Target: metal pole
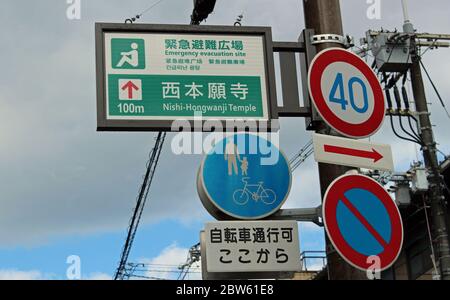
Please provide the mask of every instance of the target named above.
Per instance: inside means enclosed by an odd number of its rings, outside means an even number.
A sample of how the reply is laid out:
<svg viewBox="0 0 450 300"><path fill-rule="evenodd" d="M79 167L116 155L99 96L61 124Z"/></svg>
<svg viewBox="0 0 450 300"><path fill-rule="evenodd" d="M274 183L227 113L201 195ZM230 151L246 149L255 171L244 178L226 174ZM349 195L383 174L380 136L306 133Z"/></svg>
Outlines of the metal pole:
<svg viewBox="0 0 450 300"><path fill-rule="evenodd" d="M407 4L407 0L402 0L402 6L404 18L404 22L407 23L411 22L410 21L408 10Z"/></svg>
<svg viewBox="0 0 450 300"><path fill-rule="evenodd" d="M404 32L411 34L414 34L414 27L412 23L411 22L409 15L407 3L407 0L402 0L402 7L404 18L404 22L403 26Z"/></svg>
<svg viewBox="0 0 450 300"><path fill-rule="evenodd" d="M339 0L303 0L305 23L307 29L314 29L315 34L334 34L343 35L343 28ZM327 263L329 279L336 280L367 279L366 274L352 267L342 259L333 247L326 236L326 241ZM322 198L330 184L338 177L344 174L350 169L346 167L319 163L319 173ZM319 126L318 133L335 135L339 135L330 129L323 121ZM343 47L339 44L333 43L325 43L317 46L318 52L327 48L334 47Z"/></svg>
<svg viewBox="0 0 450 300"><path fill-rule="evenodd" d="M449 236L446 221L445 198L443 192L442 180L437 155L436 142L434 138L433 130L427 103L420 63L420 57L417 52L414 37L412 41L414 53L413 62L411 69L411 78L415 104L419 117L421 132L421 137L424 143L423 152L425 164L429 171L429 178L430 186L428 194L428 199L430 204L436 252L436 260L439 266L442 280L450 280L450 259Z"/></svg>

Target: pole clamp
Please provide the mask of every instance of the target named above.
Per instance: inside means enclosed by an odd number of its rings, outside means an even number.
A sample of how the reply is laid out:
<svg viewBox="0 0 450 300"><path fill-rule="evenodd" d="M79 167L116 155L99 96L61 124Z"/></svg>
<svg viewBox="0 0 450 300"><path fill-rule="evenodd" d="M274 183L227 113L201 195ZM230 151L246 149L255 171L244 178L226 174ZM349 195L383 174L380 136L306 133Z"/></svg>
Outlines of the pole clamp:
<svg viewBox="0 0 450 300"><path fill-rule="evenodd" d="M335 34L318 34L320 35L315 35L311 36L311 44L314 45L326 43L335 43L343 45L347 49L352 47L356 44L354 44L354 39L352 36L346 35L348 36L343 36Z"/></svg>

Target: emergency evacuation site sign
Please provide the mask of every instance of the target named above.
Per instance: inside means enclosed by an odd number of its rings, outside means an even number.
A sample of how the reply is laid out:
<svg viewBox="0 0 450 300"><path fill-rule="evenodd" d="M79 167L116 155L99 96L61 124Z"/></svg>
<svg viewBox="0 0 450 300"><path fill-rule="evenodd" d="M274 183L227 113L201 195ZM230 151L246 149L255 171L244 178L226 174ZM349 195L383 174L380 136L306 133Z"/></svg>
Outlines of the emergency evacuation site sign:
<svg viewBox="0 0 450 300"><path fill-rule="evenodd" d="M149 127L170 127L157 121L172 121L182 119L193 120L195 116L208 120L243 120L268 121L270 117L269 97L268 93L266 40L265 33L236 33L228 34L223 30L219 32L204 29L196 30L189 26L159 25L120 25L128 30L107 30L103 28L113 24L97 24L97 51L99 95L99 129L105 129L109 124L130 129L138 124L145 128L147 124L153 124ZM145 123L138 121L154 121Z"/></svg>

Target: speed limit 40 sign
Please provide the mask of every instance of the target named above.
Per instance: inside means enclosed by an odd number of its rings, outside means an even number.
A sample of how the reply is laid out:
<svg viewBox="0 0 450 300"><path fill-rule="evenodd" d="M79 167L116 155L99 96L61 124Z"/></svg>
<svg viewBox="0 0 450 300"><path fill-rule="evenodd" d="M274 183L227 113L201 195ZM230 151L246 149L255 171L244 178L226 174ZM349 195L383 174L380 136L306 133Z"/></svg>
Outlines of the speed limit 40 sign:
<svg viewBox="0 0 450 300"><path fill-rule="evenodd" d="M308 76L309 92L315 107L320 115L326 123L338 132L348 137L359 139L368 137L376 133L381 126L384 120L386 110L383 91L377 77L371 68L358 56L348 51L338 48L330 48L319 53L314 59L311 64Z"/></svg>

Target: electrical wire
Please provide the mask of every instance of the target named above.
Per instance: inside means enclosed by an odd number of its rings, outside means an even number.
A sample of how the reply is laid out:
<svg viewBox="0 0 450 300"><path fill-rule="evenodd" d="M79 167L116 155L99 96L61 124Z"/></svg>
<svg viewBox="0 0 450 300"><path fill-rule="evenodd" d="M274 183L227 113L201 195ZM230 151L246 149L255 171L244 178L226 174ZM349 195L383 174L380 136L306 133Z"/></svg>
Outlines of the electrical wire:
<svg viewBox="0 0 450 300"><path fill-rule="evenodd" d="M399 138L406 141L412 142L418 144L420 144L417 140L413 139L415 140L399 135L395 128L393 119L393 115L391 114L389 114L390 119L391 127L395 135Z"/></svg>
<svg viewBox="0 0 450 300"><path fill-rule="evenodd" d="M293 164L297 158L298 158L306 151L312 146L313 142L311 139L306 145L302 147L299 151L289 162L291 164Z"/></svg>
<svg viewBox="0 0 450 300"><path fill-rule="evenodd" d="M125 20L125 23L133 23L138 19L139 19L145 14L155 7L161 3L165 1L166 0L161 0L154 2L154 3L145 9L140 13L138 13L135 17L129 18Z"/></svg>
<svg viewBox="0 0 450 300"><path fill-rule="evenodd" d="M418 144L422 144L422 141L418 138L406 130L406 129L403 124L403 119L402 110L400 94L398 88L396 84L394 84L394 94L395 100L397 107L399 124L402 131Z"/></svg>
<svg viewBox="0 0 450 300"><path fill-rule="evenodd" d="M301 148L299 152L291 159L290 159L289 163L291 170L292 173L314 153L313 142L311 139L305 146Z"/></svg>
<svg viewBox="0 0 450 300"><path fill-rule="evenodd" d="M195 274L201 274L201 267L197 265L193 266L192 265L188 268L183 269L182 271L178 270L179 266L173 265L166 265L170 267L164 267L164 265L160 265L139 263L138 264L132 263L128 263L127 267L124 271L125 277L129 279L134 278L148 279L159 280L166 280L171 279L177 277L177 280L185 280L188 275ZM153 274L157 275L160 274L159 277L153 276Z"/></svg>
<svg viewBox="0 0 450 300"><path fill-rule="evenodd" d="M399 123L402 130L405 134L406 134L418 144L421 145L423 145L423 143L420 138L421 137L416 136L415 134L411 134L410 132L406 130L403 124L402 117L403 119L403 116L399 114ZM411 121L408 122L411 124ZM409 121L409 118L408 119Z"/></svg>
<svg viewBox="0 0 450 300"><path fill-rule="evenodd" d="M411 130L415 137L423 144L422 138L420 137L419 133L416 132L417 129L414 129L414 126L412 124L412 120L414 120L416 124L416 128L418 128L418 121L415 117L411 115L407 115L408 119L408 123Z"/></svg>
<svg viewBox="0 0 450 300"><path fill-rule="evenodd" d="M422 52L421 53L419 56L420 60L429 50L434 49L434 48L436 45L436 44L438 41L436 38L431 45L426 49Z"/></svg>
<svg viewBox="0 0 450 300"><path fill-rule="evenodd" d="M442 156L443 154L444 159L450 158L449 157L449 156L439 149L436 148L436 151L440 153Z"/></svg>
<svg viewBox="0 0 450 300"><path fill-rule="evenodd" d="M411 125L410 126L414 134L409 133L406 129L403 124L402 118L405 117L401 113L402 110L400 94L396 85L398 81L401 77L400 74L393 74L389 80L388 79L385 73L383 73L383 82L385 82L385 86L386 98L387 99L390 113L389 114L391 127L395 135L399 138L406 141L412 142L421 146L423 146L423 143L420 137L416 134ZM404 136L400 135L395 128L392 110L393 110L391 97L390 94L390 89L394 87L394 95L398 113L399 121L400 126L403 132L409 136L409 138ZM409 123L411 120L409 119L410 115L408 115ZM406 82L404 79L404 83Z"/></svg>
<svg viewBox="0 0 450 300"><path fill-rule="evenodd" d="M305 162L307 158L308 158L314 153L314 149L311 149L307 152L301 158L301 159L291 166L291 171L294 172L299 166Z"/></svg>
<svg viewBox="0 0 450 300"><path fill-rule="evenodd" d="M432 233L431 232L431 228L428 216L427 207L425 201L425 199L423 199L424 210L427 228L427 231L429 239L431 252L431 257L435 274L439 274L439 272L437 268L437 265L435 260L436 256L435 255L435 251L433 243Z"/></svg>
<svg viewBox="0 0 450 300"><path fill-rule="evenodd" d="M134 272L140 272L157 273L164 273L179 274L179 271L177 270L164 270L146 269L140 269L142 270L137 270ZM194 274L198 274L202 272L194 271L188 271L188 273ZM131 275L129 276L135 276L133 275L135 274Z"/></svg>
<svg viewBox="0 0 450 300"><path fill-rule="evenodd" d="M427 70L421 59L419 61L425 73L429 80L441 104L446 113L448 118L450 119L450 114L446 107L444 102L435 84Z"/></svg>
<svg viewBox="0 0 450 300"><path fill-rule="evenodd" d="M132 275L129 277L136 278L144 279L153 280L161 281L163 280L167 280L169 279L155 277L142 275Z"/></svg>
<svg viewBox="0 0 450 300"><path fill-rule="evenodd" d="M145 176L142 185L141 185L135 208L130 222L126 239L122 252L120 262L114 277L115 280L124 278L124 270L125 270L129 254L141 219L142 215L148 196L149 192L159 160L166 136L166 132L159 132L154 146L150 153Z"/></svg>

